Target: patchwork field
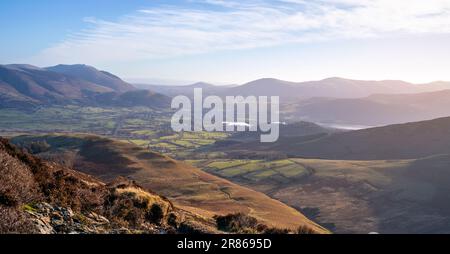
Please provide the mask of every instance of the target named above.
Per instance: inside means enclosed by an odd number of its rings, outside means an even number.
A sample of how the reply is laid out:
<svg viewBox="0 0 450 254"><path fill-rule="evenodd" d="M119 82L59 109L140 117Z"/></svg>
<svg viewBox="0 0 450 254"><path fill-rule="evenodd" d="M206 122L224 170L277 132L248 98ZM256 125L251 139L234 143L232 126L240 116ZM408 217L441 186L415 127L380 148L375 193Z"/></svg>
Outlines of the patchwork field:
<svg viewBox="0 0 450 254"><path fill-rule="evenodd" d="M136 130L149 129L163 129L162 125L167 124L167 113L144 107L122 108L88 107L82 107L71 105L65 106L43 107L32 110L0 109L0 131L5 132L10 132L14 131L21 132L50 133L48 132L64 132L93 133L105 135L119 135L119 132L124 131L123 136Z"/></svg>
<svg viewBox="0 0 450 254"><path fill-rule="evenodd" d="M245 182L246 180L255 182L264 181L271 179L279 181L287 180L290 178L301 178L303 175L308 174L308 169L299 164L294 160L288 159L268 161L264 160L246 160L224 159L216 159L212 160L187 160L187 162L201 168L206 171L222 177L231 178L236 181L241 180Z"/></svg>
<svg viewBox="0 0 450 254"><path fill-rule="evenodd" d="M22 134L59 133L85 133L102 135L125 141L147 149L163 153L169 156L180 159L189 158L211 158L221 156L221 152L197 152L199 148L213 144L217 141L226 139L230 134L222 132L194 132L174 133L170 127L170 120L171 112L152 109L145 107L135 107L131 108L113 107L109 108L101 107L82 107L70 105L66 106L44 107L29 111L10 109L0 109L0 132L4 136L14 136Z"/></svg>

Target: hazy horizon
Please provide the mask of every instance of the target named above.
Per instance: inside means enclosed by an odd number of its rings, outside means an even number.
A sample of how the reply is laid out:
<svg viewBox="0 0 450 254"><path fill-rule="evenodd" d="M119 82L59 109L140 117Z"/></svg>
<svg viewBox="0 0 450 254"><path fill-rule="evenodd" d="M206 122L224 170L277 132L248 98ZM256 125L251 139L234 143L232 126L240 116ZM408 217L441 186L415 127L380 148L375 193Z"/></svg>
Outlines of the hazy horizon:
<svg viewBox="0 0 450 254"><path fill-rule="evenodd" d="M361 79L345 77L334 76L330 76L318 79L298 80L290 80L282 78L267 77L263 77L257 78L253 80L249 80L242 83L226 83L218 81L192 80L183 80L169 79L151 78L153 77L145 78L128 77L119 77L126 82L136 85L151 85L174 86L187 86L199 83L206 83L211 85L220 86L237 86L246 84L254 81L268 79L272 79L289 82L298 83L314 81L320 81L330 79L342 79L346 80L367 81L383 82L384 81L401 81L409 83L415 85L424 85L436 82L450 82L449 80L437 80L437 79L424 82L417 83L409 81L405 79ZM27 63L1 63L0 65L30 65ZM70 65L86 65L83 63L75 63L73 64L67 64ZM31 65L40 68L46 68L52 66L39 66ZM104 69L97 69L103 71L109 71ZM90 66L96 68L96 66Z"/></svg>
<svg viewBox="0 0 450 254"><path fill-rule="evenodd" d="M401 81L409 83L415 85L424 85L437 82L450 82L450 81L446 80L431 80L426 82L416 83L403 79L357 79L345 77L331 77L325 77L325 78L310 80L289 80L281 78L263 77L252 80L247 81L242 83L232 84L220 82L199 80L199 81L172 80L161 79L155 78L123 78L123 80L131 84L138 85L151 85L174 86L187 86L199 83L206 83L217 86L237 86L242 85L258 80L269 79L273 79L290 82L297 83L307 82L312 81L320 81L333 78L349 80L368 81L374 81L378 82L389 81Z"/></svg>

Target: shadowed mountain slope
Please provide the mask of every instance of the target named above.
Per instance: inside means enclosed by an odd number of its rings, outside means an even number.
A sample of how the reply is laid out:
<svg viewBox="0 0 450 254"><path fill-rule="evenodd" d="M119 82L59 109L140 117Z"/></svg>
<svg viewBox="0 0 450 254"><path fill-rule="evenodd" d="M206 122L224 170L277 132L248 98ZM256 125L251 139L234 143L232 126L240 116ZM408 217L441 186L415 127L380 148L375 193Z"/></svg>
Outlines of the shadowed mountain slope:
<svg viewBox="0 0 450 254"><path fill-rule="evenodd" d="M75 104L90 106L94 105L107 106L135 106L170 107L170 98L164 95L145 90L138 91L131 85L123 81L119 78L107 72L101 71L89 66L83 65L60 65L53 67L43 68L27 65L19 65L0 65L0 107L5 108L28 108L40 106Z"/></svg>
<svg viewBox="0 0 450 254"><path fill-rule="evenodd" d="M259 95L272 96L279 96L283 99L308 98L317 97L350 98L357 98L369 96L373 94L381 94L418 93L423 92L436 91L446 89L450 89L450 83L446 82L435 82L427 84L416 85L402 81L391 80L377 81L373 81L355 80L339 78L330 78L318 81L296 82L291 82L275 79L266 78L253 81L240 86L233 87L226 90L223 94L232 95L241 95L245 96L250 95L261 96Z"/></svg>
<svg viewBox="0 0 450 254"><path fill-rule="evenodd" d="M45 69L50 71L59 73L74 77L80 79L84 80L110 88L118 92L126 92L135 89L132 85L125 82L118 77L108 72L95 69L94 67L80 64L74 65L58 65L50 67L46 67Z"/></svg>
<svg viewBox="0 0 450 254"><path fill-rule="evenodd" d="M393 125L334 134L314 140L305 142L297 142L294 140L280 144L269 145L266 149L282 151L292 156L327 159L352 160L369 160L392 159L411 159L429 156L439 154L450 154L450 117L431 120Z"/></svg>

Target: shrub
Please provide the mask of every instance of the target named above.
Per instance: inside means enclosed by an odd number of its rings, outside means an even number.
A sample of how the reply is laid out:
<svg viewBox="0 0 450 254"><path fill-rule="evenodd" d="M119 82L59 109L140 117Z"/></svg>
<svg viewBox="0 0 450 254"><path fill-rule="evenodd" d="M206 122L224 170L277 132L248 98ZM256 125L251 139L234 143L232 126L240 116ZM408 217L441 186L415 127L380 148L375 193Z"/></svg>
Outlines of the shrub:
<svg viewBox="0 0 450 254"><path fill-rule="evenodd" d="M288 229L286 229L271 227L273 228L268 228L262 232L265 234L288 234L292 232Z"/></svg>
<svg viewBox="0 0 450 254"><path fill-rule="evenodd" d="M258 223L257 219L249 216L242 213L237 213L233 214L229 214L224 216L216 216L216 223L218 229L226 232L241 233L253 233L257 232Z"/></svg>
<svg viewBox="0 0 450 254"><path fill-rule="evenodd" d="M235 214L230 214L223 216L215 216L217 227L219 230L227 232L243 234L253 234L257 233L266 234L289 234L293 232L288 229L269 227L265 224L259 223L257 219L242 213L233 213Z"/></svg>
<svg viewBox="0 0 450 254"><path fill-rule="evenodd" d="M38 233L35 227L31 221L27 219L26 215L21 211L16 210L18 209L6 207L0 206L0 231L2 234L15 233Z"/></svg>
<svg viewBox="0 0 450 254"><path fill-rule="evenodd" d="M139 227L146 222L161 225L168 212L173 209L172 205L165 198L144 190L133 182L123 178L118 178L108 185L109 189L109 193L105 199L104 207L106 215L114 221L122 224L124 223L130 226Z"/></svg>
<svg viewBox="0 0 450 254"><path fill-rule="evenodd" d="M316 234L317 232L312 228L306 225L303 225L299 226L296 233L299 234Z"/></svg>
<svg viewBox="0 0 450 254"><path fill-rule="evenodd" d="M193 221L183 221L179 226L177 232L181 234L190 234L188 235L197 234L203 234L208 233L205 228L192 222Z"/></svg>
<svg viewBox="0 0 450 254"><path fill-rule="evenodd" d="M132 195L117 195L116 193L112 193L106 200L105 207L106 212L108 217L114 221L120 224L125 224L125 226L136 226L140 225L144 222L145 210L141 208L134 206L134 201Z"/></svg>
<svg viewBox="0 0 450 254"><path fill-rule="evenodd" d="M14 207L14 206L18 205L18 201L12 194L12 192L3 192L1 193L0 194L0 205L2 205L10 207Z"/></svg>
<svg viewBox="0 0 450 254"><path fill-rule="evenodd" d="M168 216L167 220L167 224L170 226L175 227L173 228L178 228L178 219L176 214L172 213L171 212Z"/></svg>
<svg viewBox="0 0 450 254"><path fill-rule="evenodd" d="M43 141L33 141L27 142L20 144L21 147L27 150L27 152L31 153L32 154L37 154L49 151L51 147L45 140Z"/></svg>
<svg viewBox="0 0 450 254"><path fill-rule="evenodd" d="M156 203L153 203L146 216L146 219L150 222L157 224L161 224L161 222L164 216L164 212L160 205Z"/></svg>

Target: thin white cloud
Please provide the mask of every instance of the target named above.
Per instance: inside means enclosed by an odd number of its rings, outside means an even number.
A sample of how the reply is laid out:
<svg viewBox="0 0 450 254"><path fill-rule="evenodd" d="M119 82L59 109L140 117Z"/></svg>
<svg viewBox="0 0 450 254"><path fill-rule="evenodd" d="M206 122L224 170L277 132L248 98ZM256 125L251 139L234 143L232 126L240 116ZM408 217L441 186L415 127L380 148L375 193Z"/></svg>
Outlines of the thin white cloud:
<svg viewBox="0 0 450 254"><path fill-rule="evenodd" d="M443 34L450 33L450 0L372 0L331 0L327 1L323 0L309 1L301 0L249 1L245 3L235 1L203 0L203 8L190 8L174 6L161 6L137 11L116 21L107 21L89 17L85 20L92 28L68 36L66 40L44 50L34 57L31 61L49 64L59 62L84 62L94 64L116 61L122 62L174 57L182 55L203 53L222 50L231 50L264 47L289 43L349 38L379 37L395 34L418 34L422 33ZM220 8L204 8L212 4Z"/></svg>

